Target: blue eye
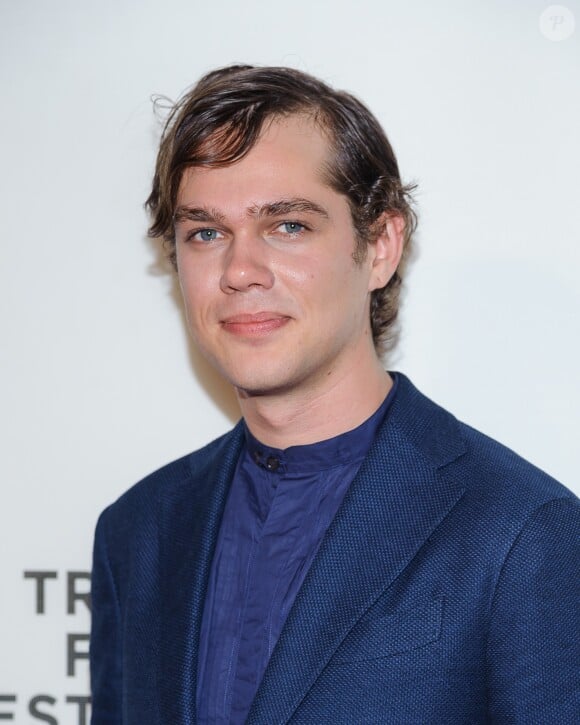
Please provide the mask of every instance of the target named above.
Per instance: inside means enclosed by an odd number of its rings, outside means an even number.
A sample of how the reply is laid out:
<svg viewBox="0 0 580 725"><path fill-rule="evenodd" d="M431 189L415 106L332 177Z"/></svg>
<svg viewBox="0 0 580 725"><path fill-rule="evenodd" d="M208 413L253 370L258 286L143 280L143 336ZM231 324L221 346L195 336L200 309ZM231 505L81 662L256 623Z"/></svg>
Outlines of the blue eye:
<svg viewBox="0 0 580 725"><path fill-rule="evenodd" d="M199 238L202 242L209 242L217 240L217 231L214 229L203 229L196 232L194 236Z"/></svg>
<svg viewBox="0 0 580 725"><path fill-rule="evenodd" d="M291 234L297 234L301 232L305 229L305 226L297 222L284 222L280 225L286 233Z"/></svg>

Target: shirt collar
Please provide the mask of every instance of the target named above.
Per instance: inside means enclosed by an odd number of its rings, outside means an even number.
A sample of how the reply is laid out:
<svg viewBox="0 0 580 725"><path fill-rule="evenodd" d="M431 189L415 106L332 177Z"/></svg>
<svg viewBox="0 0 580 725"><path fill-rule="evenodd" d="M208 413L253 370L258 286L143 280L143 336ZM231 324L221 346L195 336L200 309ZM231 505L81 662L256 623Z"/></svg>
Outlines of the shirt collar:
<svg viewBox="0 0 580 725"><path fill-rule="evenodd" d="M382 422L395 396L398 385L398 376L392 372L393 384L388 394L380 406L369 418L356 428L329 439L310 444L293 446L283 450L264 445L253 436L244 421L244 428L246 447L248 455L257 465L271 473L278 475L312 473L329 469L338 466L362 461L369 449Z"/></svg>

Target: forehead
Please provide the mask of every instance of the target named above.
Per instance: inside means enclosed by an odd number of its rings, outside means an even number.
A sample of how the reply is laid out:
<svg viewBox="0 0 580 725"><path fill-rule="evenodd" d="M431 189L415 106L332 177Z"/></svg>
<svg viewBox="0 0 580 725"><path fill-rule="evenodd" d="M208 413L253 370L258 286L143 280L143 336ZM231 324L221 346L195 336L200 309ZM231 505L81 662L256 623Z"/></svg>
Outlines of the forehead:
<svg viewBox="0 0 580 725"><path fill-rule="evenodd" d="M179 188L177 205L187 204L201 197L212 196L217 203L221 200L253 197L255 204L279 196L334 193L326 181L327 170L331 155L331 146L327 136L313 119L301 114L288 117L272 119L265 124L255 144L243 158L232 164L222 167L191 167L184 172Z"/></svg>

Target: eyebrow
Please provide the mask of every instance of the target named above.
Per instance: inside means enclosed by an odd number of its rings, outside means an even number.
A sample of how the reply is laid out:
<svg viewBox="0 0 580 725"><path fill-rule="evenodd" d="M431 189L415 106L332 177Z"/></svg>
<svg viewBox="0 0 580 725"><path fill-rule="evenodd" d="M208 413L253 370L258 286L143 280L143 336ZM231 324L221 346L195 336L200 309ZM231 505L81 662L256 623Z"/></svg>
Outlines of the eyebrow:
<svg viewBox="0 0 580 725"><path fill-rule="evenodd" d="M197 221L213 223L222 223L225 221L225 217L222 213L215 209L200 207L193 207L185 205L177 207L173 216L174 223L179 223L185 221Z"/></svg>
<svg viewBox="0 0 580 725"><path fill-rule="evenodd" d="M307 198L295 197L294 198L282 199L260 205L253 205L247 209L247 216L259 218L283 216L296 213L311 213L327 219L329 215L325 208ZM186 221L197 221L209 223L225 223L225 215L214 208L198 207L183 205L176 208L173 218L175 223Z"/></svg>
<svg viewBox="0 0 580 725"><path fill-rule="evenodd" d="M259 218L271 216L282 216L294 213L312 213L327 219L329 218L329 214L323 207L308 199L297 197L295 198L283 199L258 206L253 206L248 209L249 215Z"/></svg>

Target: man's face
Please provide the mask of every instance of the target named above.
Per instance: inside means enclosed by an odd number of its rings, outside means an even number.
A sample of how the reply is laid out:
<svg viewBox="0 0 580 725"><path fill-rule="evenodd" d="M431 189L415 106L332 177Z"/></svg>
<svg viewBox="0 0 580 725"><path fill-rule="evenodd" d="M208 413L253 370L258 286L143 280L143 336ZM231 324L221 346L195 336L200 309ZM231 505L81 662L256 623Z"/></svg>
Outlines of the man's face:
<svg viewBox="0 0 580 725"><path fill-rule="evenodd" d="M360 264L354 263L355 233L347 200L323 182L323 166L329 155L328 142L312 121L299 115L267 124L255 146L242 160L223 168L190 168L184 174L179 190L176 212L176 249L178 273L192 335L206 358L245 396L302 391L316 394L318 388L355 372L361 355L374 355L369 320L370 290L379 285L375 283L372 253Z"/></svg>

